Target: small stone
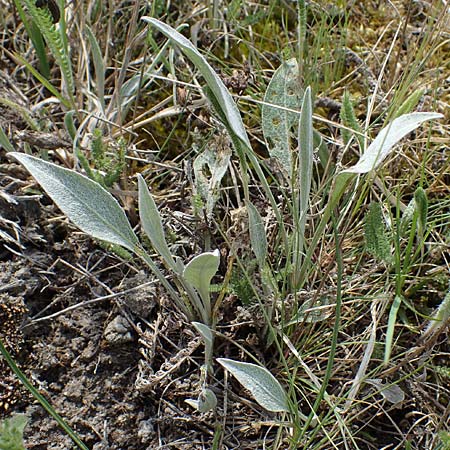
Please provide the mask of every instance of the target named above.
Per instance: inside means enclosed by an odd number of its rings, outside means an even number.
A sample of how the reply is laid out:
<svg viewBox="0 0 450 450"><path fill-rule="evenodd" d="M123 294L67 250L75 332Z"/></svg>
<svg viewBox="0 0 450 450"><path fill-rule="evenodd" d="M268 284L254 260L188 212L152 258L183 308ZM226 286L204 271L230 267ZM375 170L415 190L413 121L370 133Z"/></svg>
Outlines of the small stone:
<svg viewBox="0 0 450 450"><path fill-rule="evenodd" d="M146 443L150 441L154 436L155 432L152 418L147 420L143 420L139 422L138 429L138 433L137 433L139 438L142 443Z"/></svg>
<svg viewBox="0 0 450 450"><path fill-rule="evenodd" d="M103 335L108 343L116 345L131 342L134 340L132 334L132 329L129 323L125 317L118 315L108 324Z"/></svg>

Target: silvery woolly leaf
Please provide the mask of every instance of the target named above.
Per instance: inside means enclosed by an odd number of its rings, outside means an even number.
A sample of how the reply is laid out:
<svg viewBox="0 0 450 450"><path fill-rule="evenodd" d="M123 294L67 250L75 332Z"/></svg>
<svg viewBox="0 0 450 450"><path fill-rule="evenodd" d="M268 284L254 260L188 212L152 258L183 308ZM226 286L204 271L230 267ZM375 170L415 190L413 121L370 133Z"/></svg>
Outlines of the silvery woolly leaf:
<svg viewBox="0 0 450 450"><path fill-rule="evenodd" d="M153 246L160 255L168 266L178 274L179 264L177 264L172 255L167 244L162 223L159 212L155 203L142 176L138 174L139 198L139 213L142 226L146 234L150 240Z"/></svg>
<svg viewBox="0 0 450 450"><path fill-rule="evenodd" d="M211 280L216 273L218 269L220 261L219 250L215 250L214 252L205 252L193 258L186 266L183 273L183 278L198 290L203 299L209 296L209 288Z"/></svg>
<svg viewBox="0 0 450 450"><path fill-rule="evenodd" d="M400 403L404 400L405 396L404 392L398 385L394 384L384 384L381 379L366 379L366 383L370 384L377 388L380 394L389 402L395 405Z"/></svg>
<svg viewBox="0 0 450 450"><path fill-rule="evenodd" d="M297 167L298 172L300 195L300 214L301 212L300 222L305 221L308 208L310 193L312 175L313 159L313 138L312 115L312 106L311 91L310 87L307 87L303 96L301 113L299 119L298 141L299 145L298 168Z"/></svg>
<svg viewBox="0 0 450 450"><path fill-rule="evenodd" d="M207 412L215 409L217 405L217 398L214 393L214 392L207 388L204 388L200 394L197 400L193 399L186 399L185 402L195 409L202 413L206 413Z"/></svg>
<svg viewBox="0 0 450 450"><path fill-rule="evenodd" d="M238 109L230 94L221 79L193 44L186 38L177 31L168 25L154 18L143 16L143 20L156 28L166 36L176 43L185 54L201 73L213 94L217 104L215 106L222 109L218 112L220 117L226 119L227 124L238 138L250 149L250 143L246 132Z"/></svg>
<svg viewBox="0 0 450 450"><path fill-rule="evenodd" d="M214 207L216 202L219 197L219 192L221 181L228 168L231 155L231 149L225 145L217 145L213 146L209 146L194 159L193 167L195 178L195 186L197 191L206 203L206 217L211 220Z"/></svg>
<svg viewBox="0 0 450 450"><path fill-rule="evenodd" d="M217 405L217 398L213 391L207 388L203 389L198 398L198 411L204 413L215 409Z"/></svg>
<svg viewBox="0 0 450 450"><path fill-rule="evenodd" d="M85 233L97 239L122 246L134 253L139 242L137 237L132 229L124 212L113 196L100 185L87 177L76 172L25 154L13 152L9 154L18 160L27 169L66 216Z"/></svg>
<svg viewBox="0 0 450 450"><path fill-rule="evenodd" d="M296 110L300 110L302 100L302 90L299 78L299 69L296 57L282 63L280 67L274 73L265 93L264 100L264 104L262 108L262 126L264 137L268 143L269 154L278 161L285 175L289 180L292 170L292 160L291 137L292 129L298 120L298 113L286 109Z"/></svg>
<svg viewBox="0 0 450 450"><path fill-rule="evenodd" d="M283 388L273 375L265 368L251 363L240 362L224 358L218 358L217 361L226 369L233 374L243 386L245 388L250 391L252 395L259 405L271 412L289 412L287 396Z"/></svg>
<svg viewBox="0 0 450 450"><path fill-rule="evenodd" d="M247 203L247 208L249 223L249 230L252 249L258 261L258 264L263 267L266 259L268 246L267 239L263 222L261 216L255 206L250 202Z"/></svg>
<svg viewBox="0 0 450 450"><path fill-rule="evenodd" d="M327 319L333 313L335 305L329 303L332 303L331 295L323 295L316 299L312 298L309 298L304 301L298 309L293 318L289 321L287 325L292 325L303 322L310 323L316 323ZM295 298L295 296L291 294L288 298Z"/></svg>
<svg viewBox="0 0 450 450"><path fill-rule="evenodd" d="M421 338L424 342L429 339L433 336L435 336L445 328L449 321L450 317L450 291L448 291L443 300L431 317L424 332L422 333Z"/></svg>
<svg viewBox="0 0 450 450"><path fill-rule="evenodd" d="M212 348L212 347L214 340L213 334L210 328L206 325L202 323L198 322L192 322L192 325L195 327L202 337L205 343L205 346Z"/></svg>
<svg viewBox="0 0 450 450"><path fill-rule="evenodd" d="M366 150L356 165L341 172L342 173L350 173L363 174L368 172L377 168L387 156L391 153L392 149L399 141L425 121L442 118L443 114L424 112L415 112L398 117L385 127L380 132L375 139Z"/></svg>

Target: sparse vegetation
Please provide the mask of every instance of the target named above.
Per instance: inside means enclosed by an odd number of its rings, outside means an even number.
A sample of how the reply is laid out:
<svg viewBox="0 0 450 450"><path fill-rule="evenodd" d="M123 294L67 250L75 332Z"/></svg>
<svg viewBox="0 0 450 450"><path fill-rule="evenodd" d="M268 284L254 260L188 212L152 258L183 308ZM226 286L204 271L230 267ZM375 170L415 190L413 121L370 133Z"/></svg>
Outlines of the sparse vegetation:
<svg viewBox="0 0 450 450"><path fill-rule="evenodd" d="M88 1L78 5L15 0L18 16L10 10L5 18L1 51L13 89L0 79L0 155L4 177L0 184L0 235L5 278L13 264L31 264L30 274L19 270L15 281L25 287L20 294L6 277L3 304L6 322L12 296L20 296L27 322L0 327L3 352L14 350L0 365L9 375L10 367L79 448L282 449L446 449L449 431L448 344L449 309L449 128L450 26L446 2L357 2L293 3L275 0L250 4L234 0L193 4L158 0L150 4ZM60 449L72 446L28 399L10 393L21 390L13 375L0 380L0 403L5 413L25 412L31 417L25 442L35 447L43 437ZM80 235L54 210L41 187L69 220L95 241ZM38 219L31 229L27 201L34 201ZM46 263L39 265L33 253L45 243ZM16 162L20 161L37 181L36 185Z"/></svg>

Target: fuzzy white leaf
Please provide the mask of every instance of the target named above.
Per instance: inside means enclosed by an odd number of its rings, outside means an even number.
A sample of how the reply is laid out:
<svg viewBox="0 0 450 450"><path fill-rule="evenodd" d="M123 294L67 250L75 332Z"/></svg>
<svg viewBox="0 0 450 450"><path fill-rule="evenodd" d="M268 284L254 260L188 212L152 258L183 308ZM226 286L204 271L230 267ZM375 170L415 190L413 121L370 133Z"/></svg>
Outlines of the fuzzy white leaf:
<svg viewBox="0 0 450 450"><path fill-rule="evenodd" d="M414 112L416 113L406 114L399 117L394 120L384 128L380 132L361 157L358 163L352 167L344 170L340 173L350 173L363 174L368 172L377 168L387 156L391 153L392 149L399 141L425 121L442 118L443 114L424 112Z"/></svg>
<svg viewBox="0 0 450 450"><path fill-rule="evenodd" d="M265 93L264 100L264 104L262 108L262 127L265 139L268 143L269 155L277 159L285 175L290 178L292 170L292 160L291 135L292 129L297 121L298 114L285 109L300 110L302 100L302 90L300 82L298 63L296 57L284 62L274 73Z"/></svg>
<svg viewBox="0 0 450 450"><path fill-rule="evenodd" d="M221 181L228 168L231 155L231 149L226 146L213 145L208 147L194 159L193 167L195 178L195 184L196 190L201 197L206 203L206 215L208 219L212 218L214 206L219 196L219 192Z"/></svg>
<svg viewBox="0 0 450 450"><path fill-rule="evenodd" d="M217 405L217 398L213 391L210 389L207 388L203 389L198 398L198 411L204 413L215 409Z"/></svg>
<svg viewBox="0 0 450 450"><path fill-rule="evenodd" d="M220 261L219 250L215 250L214 252L205 252L193 258L186 266L183 273L184 279L198 290L203 299L209 296L209 288L211 280L216 273L218 269Z"/></svg>
<svg viewBox="0 0 450 450"><path fill-rule="evenodd" d="M191 42L177 31L168 25L156 19L145 16L141 18L143 20L156 28L166 36L175 42L183 52L198 69L216 98L218 105L222 110L223 115L236 136L250 148L250 143L246 132L238 109L229 92L220 78L205 59Z"/></svg>
<svg viewBox="0 0 450 450"><path fill-rule="evenodd" d="M123 210L114 197L99 184L83 175L73 171L25 154L13 152L9 154L21 162L67 217L85 233L95 238L122 246L134 252L138 244L138 239L131 227Z"/></svg>
<svg viewBox="0 0 450 450"><path fill-rule="evenodd" d="M405 393L398 385L394 384L383 383L381 379L365 379L366 383L373 385L386 400L394 405L399 404L405 399Z"/></svg>
<svg viewBox="0 0 450 450"><path fill-rule="evenodd" d="M192 322L192 324L202 336L206 346L210 348L212 348L213 343L214 339L213 334L210 328L206 325L202 323L198 322Z"/></svg>
<svg viewBox="0 0 450 450"><path fill-rule="evenodd" d="M267 256L267 250L268 246L267 239L263 222L261 216L256 208L252 203L248 202L247 207L249 223L249 230L252 249L259 263L260 267L263 267Z"/></svg>
<svg viewBox="0 0 450 450"><path fill-rule="evenodd" d="M172 256L166 241L163 227L159 212L155 203L142 176L138 174L139 198L139 213L142 226L146 234L150 240L153 246L171 269L178 273L179 267Z"/></svg>
<svg viewBox="0 0 450 450"><path fill-rule="evenodd" d="M259 405L269 411L276 412L289 412L287 396L283 388L273 375L265 368L251 363L240 362L224 358L218 358L217 361L226 369L234 375L237 379L246 389L250 391L252 395Z"/></svg>

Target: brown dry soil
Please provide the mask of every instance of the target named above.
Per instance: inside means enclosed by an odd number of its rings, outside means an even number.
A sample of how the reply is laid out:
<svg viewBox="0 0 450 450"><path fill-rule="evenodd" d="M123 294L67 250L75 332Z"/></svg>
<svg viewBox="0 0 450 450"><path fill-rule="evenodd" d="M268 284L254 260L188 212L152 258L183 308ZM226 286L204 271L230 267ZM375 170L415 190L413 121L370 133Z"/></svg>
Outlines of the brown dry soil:
<svg viewBox="0 0 450 450"><path fill-rule="evenodd" d="M278 431L272 416L257 406L234 381L228 380L227 390L223 385L223 373L219 371L212 387L219 397L219 404L228 406L219 416L197 413L184 400L198 396L200 390L199 369L203 362L203 345L197 334L169 302L165 294L147 271L109 252L74 228L20 166L7 157L0 147L0 336L17 363L34 385L67 421L89 448L97 450L194 449L212 448L215 429L223 428L223 448L236 449L270 448ZM436 400L432 387L427 391L418 379L403 384L408 393L405 406L394 412L387 412L373 404L373 411L366 410L354 427L370 425L366 430L372 441L370 449L401 445L403 435L410 435L412 442L418 442L427 433L426 426L413 426L416 411L435 417L448 417L448 407ZM25 434L26 448L60 450L74 448L72 441L22 385L0 357L0 420L14 412L25 412L30 418ZM272 355L262 355L254 313L240 309L235 298L229 296L223 309L227 314L218 321L227 325L221 332L254 353L262 363ZM31 129L24 116L0 103L0 126L18 139L13 143L19 151L35 138L18 132ZM10 85L16 66L0 60L0 98L6 98L20 106L27 107L19 83L26 93L26 80L16 79L18 87ZM344 348L337 371L336 396L340 390L340 384L352 379L357 367L357 361L347 361ZM227 339L216 341L216 354L244 360L244 355L231 352ZM370 323L370 306L355 328L354 337ZM440 340L440 355L449 355L448 339L444 336ZM186 211L191 206L180 199L178 204L169 205L173 210ZM408 378L408 371L417 370L420 361L399 372L399 377ZM179 186L188 183L181 171L174 182ZM325 367L328 356L318 351L317 357ZM184 255L189 258L194 252L192 247L184 249ZM448 364L442 358L433 361L436 366ZM194 223L189 238L196 240ZM405 342L403 348L413 347L414 342ZM236 398L231 392L239 393L243 398ZM64 149L64 141L55 145ZM221 266L220 273L224 274L227 268ZM187 233L174 230L177 236Z"/></svg>
<svg viewBox="0 0 450 450"><path fill-rule="evenodd" d="M79 434L88 447L97 450L103 449L210 448L215 421L211 414L197 415L184 401L188 398L196 398L199 392L199 367L202 362L202 346L200 340L174 311L165 307L166 299L152 283L148 275L100 248L97 244L79 233L61 217L49 199L45 195L24 196L21 191L32 184L27 174L2 155L2 192L9 195L0 198L0 207L4 228L11 239L3 241L0 251L0 313L1 335L13 357L33 383ZM71 441L58 427L56 423L19 383L5 361L0 360L0 417L6 417L12 412L24 412L31 418L25 432L27 449L72 449ZM92 303L40 321L35 319L50 316L70 306L99 298ZM100 299L112 292L122 292L138 287L138 289L112 298ZM252 429L242 422L239 426L248 431L247 439L252 439ZM236 448L237 443L229 442L229 448ZM245 413L236 417L246 418Z"/></svg>
<svg viewBox="0 0 450 450"><path fill-rule="evenodd" d="M1 150L0 205L0 336L19 367L77 433L90 449L192 449L211 448L217 420L212 413L198 414L184 400L191 398L196 399L200 392L199 369L203 362L203 346L197 334L168 301L149 274L136 268L134 264L113 255L73 227L23 169ZM23 412L31 418L25 430L26 449L66 449L75 448L71 440L17 379L4 360L0 358L0 420L15 412ZM255 448L262 428L253 424L254 406L232 403L233 395L229 392L228 403L233 410L233 432L222 441L227 448ZM224 319L228 326L224 333L238 341L247 341L246 346L259 344L253 325L239 315L235 300L229 299L225 308L231 316ZM215 341L220 355L228 356L228 346L226 342ZM222 402L223 384L213 386ZM259 409L257 417L271 417ZM219 370L218 379L224 379Z"/></svg>
<svg viewBox="0 0 450 450"><path fill-rule="evenodd" d="M183 397L192 395L188 377L182 381L185 386L177 386L176 378L196 368L186 357L176 357L178 348L185 349L194 338L183 331L183 327L160 307L155 308L157 292L151 285L112 300L108 299L86 306L79 307L65 314L27 326L30 317L48 316L70 305L109 294L109 290L122 291L148 282L146 275L135 271L125 262L109 257L89 239L75 235L67 224L59 220L48 223L48 217L56 215L51 203L37 196L31 200L12 196L18 204L12 205L1 200L2 217L20 227L21 248L10 242L8 248L2 247L0 255L0 283L2 335L18 364L53 405L69 422L91 449L133 449L158 448L161 434L167 443L183 434L194 440L201 423L191 421L182 410L173 410L174 404L182 405ZM17 382L5 362L1 361L1 379L0 402L3 416L11 411L24 411L31 419L26 431L28 449L71 449L71 441L48 415ZM155 388L150 385L152 377L160 377L166 380ZM154 373L143 376L150 368L150 359ZM160 342L157 334L164 335L165 340ZM143 321L150 321L144 332ZM47 206L42 207L42 199Z"/></svg>
<svg viewBox="0 0 450 450"><path fill-rule="evenodd" d="M198 336L170 304L149 275L129 262L113 255L75 229L22 168L6 156L6 152L0 148L0 337L19 367L91 449L185 449L210 448L216 420L212 414L197 414L184 400L197 397L200 391L199 369L203 362L203 347ZM74 449L72 441L18 380L4 360L0 357L0 420L15 412L23 412L31 418L25 430L26 449ZM253 430L246 418L248 414L235 407L242 431L238 442L225 438L224 443L230 448L236 448L248 439L254 443L259 430ZM0 105L1 126L16 131L27 128L20 116L7 107ZM19 105L22 99L10 87L6 73L0 74L0 95L12 99ZM247 326L242 334L246 337L253 334ZM24 147L19 138L15 143L19 149ZM222 345L221 354L227 354L226 346ZM235 311L236 307L230 303L227 308ZM234 314L236 322L240 320L238 314Z"/></svg>

